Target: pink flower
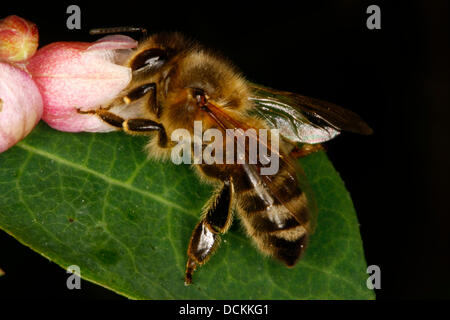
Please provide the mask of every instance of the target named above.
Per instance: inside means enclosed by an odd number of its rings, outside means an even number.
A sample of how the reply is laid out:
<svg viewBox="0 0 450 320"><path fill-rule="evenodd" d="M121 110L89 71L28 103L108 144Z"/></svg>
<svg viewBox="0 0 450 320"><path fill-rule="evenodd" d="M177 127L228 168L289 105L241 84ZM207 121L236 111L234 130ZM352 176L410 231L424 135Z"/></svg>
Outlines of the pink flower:
<svg viewBox="0 0 450 320"><path fill-rule="evenodd" d="M82 131L101 132L117 130L104 122L94 115L77 113L77 108L85 111L95 109L115 98L120 91L126 87L131 80L131 69L126 67L115 64L125 50L118 50L135 48L137 43L134 39L120 35L115 35L103 38L94 43L76 42L58 42L50 44L38 50L36 54L30 59L26 66L40 90L44 104L44 111L42 119L55 129L63 131L77 132Z"/></svg>
<svg viewBox="0 0 450 320"><path fill-rule="evenodd" d="M7 63L0 62L0 152L4 151L25 137L35 126L41 117L43 110L43 104L40 92L28 73Z"/></svg>
<svg viewBox="0 0 450 320"><path fill-rule="evenodd" d="M0 152L4 151L26 136L41 118L56 130L77 132L82 131L105 132L116 130L102 121L95 115L78 113L78 109L84 111L96 109L114 99L131 81L131 69L118 64L131 50L137 46L137 42L131 38L119 35L106 37L93 43L77 42L56 42L41 48L33 57L38 45L38 32L34 24L16 16L10 16L0 21L0 62L0 80Z"/></svg>
<svg viewBox="0 0 450 320"><path fill-rule="evenodd" d="M11 62L18 62L26 60L34 54L38 46L38 30L35 24L28 21L17 16L13 15L0 20L0 60Z"/></svg>

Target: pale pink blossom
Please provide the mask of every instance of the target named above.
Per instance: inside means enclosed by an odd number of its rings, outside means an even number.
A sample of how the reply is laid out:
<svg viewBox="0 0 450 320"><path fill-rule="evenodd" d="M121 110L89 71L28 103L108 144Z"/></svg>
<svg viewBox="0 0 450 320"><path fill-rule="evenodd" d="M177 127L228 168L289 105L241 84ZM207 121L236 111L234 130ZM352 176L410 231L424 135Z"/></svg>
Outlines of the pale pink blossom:
<svg viewBox="0 0 450 320"><path fill-rule="evenodd" d="M30 59L26 66L40 90L44 104L44 112L42 117L52 128L62 131L78 132L82 131L99 132L106 132L116 130L111 126L107 124L94 115L86 114L80 114L77 109L85 111L98 108L113 99L130 83L132 75L131 69L120 65L116 64L118 57L123 57L123 51L136 47L137 42L131 38L119 35L103 37L95 43L77 42L56 42L39 49L35 55Z"/></svg>
<svg viewBox="0 0 450 320"><path fill-rule="evenodd" d="M0 62L0 153L9 148L22 139L33 129L41 117L43 110L43 102L39 90L29 74L27 72L7 63Z"/></svg>

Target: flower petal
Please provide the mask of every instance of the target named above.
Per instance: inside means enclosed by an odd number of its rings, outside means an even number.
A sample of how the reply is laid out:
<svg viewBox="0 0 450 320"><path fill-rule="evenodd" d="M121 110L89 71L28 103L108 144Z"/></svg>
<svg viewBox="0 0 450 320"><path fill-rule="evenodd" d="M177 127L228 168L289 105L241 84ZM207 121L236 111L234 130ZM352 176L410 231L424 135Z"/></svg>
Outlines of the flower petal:
<svg viewBox="0 0 450 320"><path fill-rule="evenodd" d="M78 114L76 108L84 111L95 109L115 98L121 90L125 88L131 80L131 69L114 63L117 49L127 49L136 46L136 42L132 39L124 36L116 37L106 37L94 43L66 42L53 43L42 48L36 54L28 63L27 68L33 76L40 90L44 100L44 112L43 119L53 128L64 131L111 131L115 129L105 123L95 116Z"/></svg>
<svg viewBox="0 0 450 320"><path fill-rule="evenodd" d="M43 102L37 86L26 72L7 63L0 63L0 152L4 151L25 137L35 126L41 117L43 110Z"/></svg>
<svg viewBox="0 0 450 320"><path fill-rule="evenodd" d="M103 49L110 50L125 49L129 49L136 48L138 43L137 41L129 37L122 35L110 35L105 37L104 37L95 42L86 49L89 50L94 50Z"/></svg>

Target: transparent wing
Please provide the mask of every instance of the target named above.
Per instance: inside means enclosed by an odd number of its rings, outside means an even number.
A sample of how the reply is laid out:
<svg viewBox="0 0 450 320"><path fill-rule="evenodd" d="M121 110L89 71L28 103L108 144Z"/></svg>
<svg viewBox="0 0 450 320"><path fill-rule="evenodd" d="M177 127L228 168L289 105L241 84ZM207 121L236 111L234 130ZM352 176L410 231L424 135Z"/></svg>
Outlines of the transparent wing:
<svg viewBox="0 0 450 320"><path fill-rule="evenodd" d="M249 141L254 140L259 145L263 143L271 155L275 154L279 163L278 167L288 169L283 171L287 181L299 186L302 191L307 195L307 204L309 211L310 217L308 232L313 233L317 214L317 209L313 195L303 170L298 163L287 154L283 154L281 150L275 150L268 144L260 140L258 134L248 134ZM298 208L293 204L288 201L284 201L284 194L285 190L276 186L274 182L276 178L276 174L268 175L261 174L262 163L258 162L257 164L246 163L242 165L247 176L259 197L269 204L274 202L273 199L277 200L287 209L290 214L297 222L301 223L303 218L299 215ZM209 103L206 110L211 117L223 130L230 129L241 129L245 130L257 128L250 128L245 124L235 119L219 108ZM245 139L237 139L237 150L242 150L245 154L245 158L249 159L248 149L245 144ZM236 134L243 135L244 131L236 131ZM271 164L267 163L265 167Z"/></svg>
<svg viewBox="0 0 450 320"><path fill-rule="evenodd" d="M329 102L307 97L299 94L276 90L251 83L250 85L252 92L249 98L255 105L251 112L256 116L266 121L270 127L275 128L280 130L280 134L286 139L294 143L307 143L311 144L320 143L330 140L337 136L342 130L362 134L371 134L372 130L358 115L351 111Z"/></svg>

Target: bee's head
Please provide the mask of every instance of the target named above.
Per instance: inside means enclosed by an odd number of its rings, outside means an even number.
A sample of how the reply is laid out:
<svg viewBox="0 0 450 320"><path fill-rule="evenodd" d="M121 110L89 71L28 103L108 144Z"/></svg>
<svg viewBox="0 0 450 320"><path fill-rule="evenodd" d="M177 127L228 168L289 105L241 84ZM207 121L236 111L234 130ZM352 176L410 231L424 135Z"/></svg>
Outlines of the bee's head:
<svg viewBox="0 0 450 320"><path fill-rule="evenodd" d="M192 132L194 121L201 121L205 130L209 128L220 128L220 126L212 116L210 112L212 108L230 113L243 112L248 104L248 90L245 81L228 63L204 50L190 51L167 75L165 79L165 96L163 108L163 118L171 122L172 126L176 128L184 128Z"/></svg>

